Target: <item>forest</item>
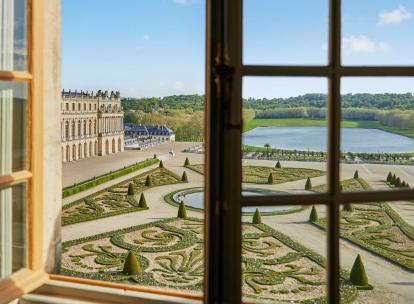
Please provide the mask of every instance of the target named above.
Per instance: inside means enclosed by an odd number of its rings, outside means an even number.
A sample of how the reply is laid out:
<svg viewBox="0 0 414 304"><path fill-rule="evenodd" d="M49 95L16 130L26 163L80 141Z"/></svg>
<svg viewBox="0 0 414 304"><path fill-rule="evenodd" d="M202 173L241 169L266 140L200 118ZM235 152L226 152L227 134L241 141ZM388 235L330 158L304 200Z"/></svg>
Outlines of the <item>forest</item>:
<svg viewBox="0 0 414 304"><path fill-rule="evenodd" d="M204 95L176 95L163 97L137 98L128 98L121 100L125 113L124 121L139 124L164 124L174 130L177 140L186 141L202 141L204 120ZM356 120L377 121L386 126L402 130L414 130L414 97L412 93L398 94L369 94L346 94L341 96L342 106L342 120ZM267 99L248 98L243 100L243 119L245 123L255 118L265 119L276 118L326 119L326 106L327 96L323 94L313 93L295 97Z"/></svg>

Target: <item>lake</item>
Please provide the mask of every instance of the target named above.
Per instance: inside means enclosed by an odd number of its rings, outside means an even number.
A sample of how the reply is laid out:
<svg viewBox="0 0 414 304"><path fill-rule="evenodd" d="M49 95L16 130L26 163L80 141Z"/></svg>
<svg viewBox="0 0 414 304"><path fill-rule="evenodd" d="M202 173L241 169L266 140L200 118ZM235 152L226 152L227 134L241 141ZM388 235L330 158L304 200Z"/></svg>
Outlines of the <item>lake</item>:
<svg viewBox="0 0 414 304"><path fill-rule="evenodd" d="M292 126L290 127L258 127L243 134L243 144L259 147L263 147L267 142L274 148L293 150L327 151L327 130L325 127L309 126ZM341 128L341 152L390 153L414 152L414 139L376 129L354 128Z"/></svg>

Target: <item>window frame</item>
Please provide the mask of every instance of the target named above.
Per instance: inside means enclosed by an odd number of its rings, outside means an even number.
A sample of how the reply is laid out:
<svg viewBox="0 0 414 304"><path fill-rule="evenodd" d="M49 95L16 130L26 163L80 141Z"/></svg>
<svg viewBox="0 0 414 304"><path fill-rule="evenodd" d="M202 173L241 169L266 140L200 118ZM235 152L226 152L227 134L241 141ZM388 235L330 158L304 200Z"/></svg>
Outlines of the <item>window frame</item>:
<svg viewBox="0 0 414 304"><path fill-rule="evenodd" d="M26 216L27 222L26 234L27 240L27 258L26 267L19 270L7 278L0 281L0 298L6 302L10 301L37 288L47 281L48 276L44 269L43 246L43 125L43 17L44 10L43 0L26 1L27 15L26 25L27 29L27 54L28 68L27 72L7 71L0 71L0 80L15 82L24 82L28 84L28 114L27 118L28 132L26 157L27 161L27 169L19 171L0 177L0 188L7 187L27 182L27 212Z"/></svg>

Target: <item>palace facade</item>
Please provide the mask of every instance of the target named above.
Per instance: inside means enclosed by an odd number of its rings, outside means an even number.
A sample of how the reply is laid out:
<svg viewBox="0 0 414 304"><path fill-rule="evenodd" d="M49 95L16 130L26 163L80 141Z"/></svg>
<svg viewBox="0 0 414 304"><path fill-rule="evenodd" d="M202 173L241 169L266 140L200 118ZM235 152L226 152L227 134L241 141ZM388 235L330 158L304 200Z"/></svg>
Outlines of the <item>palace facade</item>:
<svg viewBox="0 0 414 304"><path fill-rule="evenodd" d="M124 114L121 103L120 92L111 92L99 90L96 94L83 91L78 92L66 91L62 91L61 107L62 119L61 117L62 159L64 163L96 156L101 156L124 151L124 141L123 118Z"/></svg>

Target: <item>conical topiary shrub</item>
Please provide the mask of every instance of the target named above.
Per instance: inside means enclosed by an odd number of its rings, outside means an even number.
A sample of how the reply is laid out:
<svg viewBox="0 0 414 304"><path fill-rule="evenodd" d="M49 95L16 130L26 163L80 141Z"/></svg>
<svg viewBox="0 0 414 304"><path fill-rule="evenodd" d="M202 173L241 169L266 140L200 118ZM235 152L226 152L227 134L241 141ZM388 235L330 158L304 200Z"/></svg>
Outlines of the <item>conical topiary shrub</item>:
<svg viewBox="0 0 414 304"><path fill-rule="evenodd" d="M396 187L400 187L401 185L401 181L399 177L397 178L396 179L394 185Z"/></svg>
<svg viewBox="0 0 414 304"><path fill-rule="evenodd" d="M396 175L394 174L393 174L391 182L392 184L396 184L395 183L397 179Z"/></svg>
<svg viewBox="0 0 414 304"><path fill-rule="evenodd" d="M123 271L124 274L129 275L137 275L141 273L142 271L139 263L135 255L132 251L129 251L129 252L124 262Z"/></svg>
<svg viewBox="0 0 414 304"><path fill-rule="evenodd" d="M139 201L139 205L137 205L141 208L148 208L145 196L144 197L144 193L141 193L141 195Z"/></svg>
<svg viewBox="0 0 414 304"><path fill-rule="evenodd" d="M184 171L182 175L181 180L183 182L188 182L188 178L186 172Z"/></svg>
<svg viewBox="0 0 414 304"><path fill-rule="evenodd" d="M359 174L357 169L354 174L354 177L352 178L357 179L359 178Z"/></svg>
<svg viewBox="0 0 414 304"><path fill-rule="evenodd" d="M147 175L145 183L145 186L150 187L152 186L152 182L151 177L150 175Z"/></svg>
<svg viewBox="0 0 414 304"><path fill-rule="evenodd" d="M406 182L404 181L403 180L400 186L401 188L405 188L406 186Z"/></svg>
<svg viewBox="0 0 414 304"><path fill-rule="evenodd" d="M305 190L311 190L312 188L312 184L310 178L308 177L306 182L305 185Z"/></svg>
<svg viewBox="0 0 414 304"><path fill-rule="evenodd" d="M262 224L262 221L260 212L258 208L257 207L253 216L253 224Z"/></svg>
<svg viewBox="0 0 414 304"><path fill-rule="evenodd" d="M386 181L390 183L392 182L392 175L390 171L389 174L387 176Z"/></svg>
<svg viewBox="0 0 414 304"><path fill-rule="evenodd" d="M274 180L273 173L270 173L268 177L268 184L273 184L274 182Z"/></svg>
<svg viewBox="0 0 414 304"><path fill-rule="evenodd" d="M185 219L187 218L187 214L186 207L183 201L182 201L179 206L178 211L177 217L180 218Z"/></svg>
<svg viewBox="0 0 414 304"><path fill-rule="evenodd" d="M369 286L368 280L362 260L359 254L355 260L352 268L350 274L350 280L354 285L359 286Z"/></svg>
<svg viewBox="0 0 414 304"><path fill-rule="evenodd" d="M317 211L314 205L313 205L310 213L309 220L311 222L316 222L318 220L318 216Z"/></svg>
<svg viewBox="0 0 414 304"><path fill-rule="evenodd" d="M127 194L128 196L131 195L135 195L135 190L131 182L128 186L128 190Z"/></svg>
<svg viewBox="0 0 414 304"><path fill-rule="evenodd" d="M159 168L164 168L163 161L161 160L159 164Z"/></svg>
<svg viewBox="0 0 414 304"><path fill-rule="evenodd" d="M345 203L343 206L343 211L353 212L351 211L353 211L353 207L351 203Z"/></svg>
<svg viewBox="0 0 414 304"><path fill-rule="evenodd" d="M276 166L275 164L275 168L281 168L281 165L280 161L277 161Z"/></svg>
<svg viewBox="0 0 414 304"><path fill-rule="evenodd" d="M184 165L185 167L190 165L190 162L187 156L184 163Z"/></svg>

